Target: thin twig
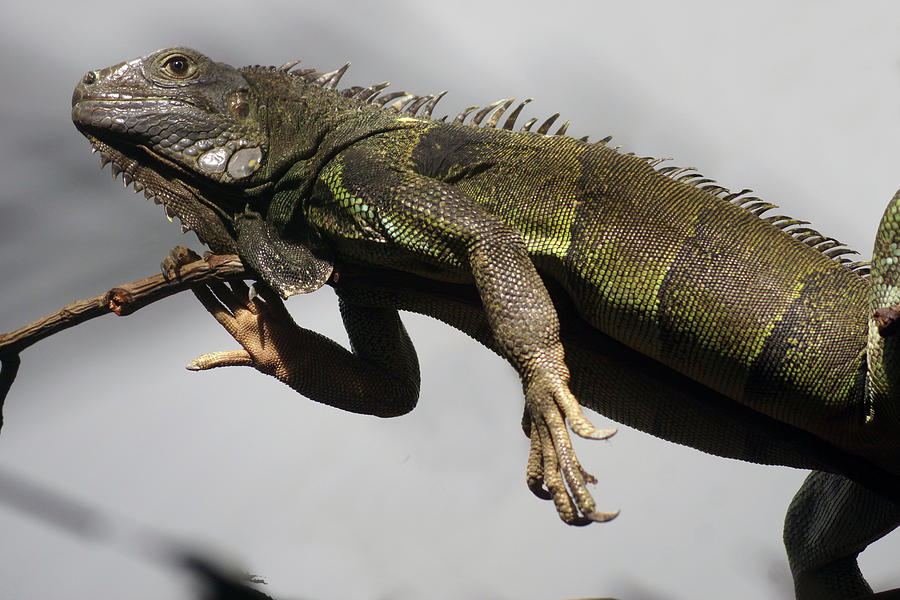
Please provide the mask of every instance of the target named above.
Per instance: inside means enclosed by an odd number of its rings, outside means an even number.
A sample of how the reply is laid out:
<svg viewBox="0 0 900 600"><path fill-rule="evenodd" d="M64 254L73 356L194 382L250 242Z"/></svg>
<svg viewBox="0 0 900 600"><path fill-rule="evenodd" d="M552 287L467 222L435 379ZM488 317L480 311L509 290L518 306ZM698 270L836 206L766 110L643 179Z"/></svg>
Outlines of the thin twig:
<svg viewBox="0 0 900 600"><path fill-rule="evenodd" d="M0 335L0 407L1 411L7 393L15 378L19 364L19 353L38 341L61 331L110 312L122 316L130 314L147 305L210 280L242 279L251 277L236 255L211 255L204 259L198 260L179 267L174 277L167 278L161 274L112 288L106 292L88 299L76 301L55 312L14 331Z"/></svg>

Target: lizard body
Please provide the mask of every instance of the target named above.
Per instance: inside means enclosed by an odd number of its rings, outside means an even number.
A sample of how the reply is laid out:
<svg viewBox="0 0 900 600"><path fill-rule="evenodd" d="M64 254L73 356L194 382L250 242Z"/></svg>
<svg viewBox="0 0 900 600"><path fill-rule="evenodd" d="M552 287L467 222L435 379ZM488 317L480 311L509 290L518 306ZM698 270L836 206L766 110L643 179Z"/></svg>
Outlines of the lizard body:
<svg viewBox="0 0 900 600"><path fill-rule="evenodd" d="M615 517L597 510L584 484L590 481L571 449L565 424L584 437L605 438L612 432L595 430L575 402L664 438L733 458L816 469L793 503L784 532L799 597L846 597L871 591L856 568L855 554L900 521L900 470L893 327L900 301L894 279L897 197L882 220L870 279L863 276L867 266L840 258L848 250L793 218L764 215L773 205L601 144L548 133L552 118L534 131L511 131L522 105L501 122L510 100L447 123L429 118L439 96L381 94L384 85L335 90L344 69L329 73L260 67L233 69L185 48L173 48L86 75L73 95L73 120L102 154L217 252L236 252L280 297L309 292L329 282L337 290L352 350L292 324L275 296L261 289L265 303L220 285L197 294L246 350L208 355L192 363L195 369L248 364L273 375L312 399L349 410L391 417L411 410L418 397L418 364L396 310L410 310L436 317L468 333L506 358L518 370L526 395L524 427L532 439L528 484L539 496L552 497L563 520L576 525ZM868 506L853 534L835 525Z"/></svg>

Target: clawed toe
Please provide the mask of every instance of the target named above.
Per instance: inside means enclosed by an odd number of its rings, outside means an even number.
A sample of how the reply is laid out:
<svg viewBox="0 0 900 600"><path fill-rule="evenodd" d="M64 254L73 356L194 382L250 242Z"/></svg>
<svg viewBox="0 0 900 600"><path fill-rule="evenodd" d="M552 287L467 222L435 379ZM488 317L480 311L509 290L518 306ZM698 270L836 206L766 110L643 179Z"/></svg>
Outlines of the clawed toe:
<svg viewBox="0 0 900 600"><path fill-rule="evenodd" d="M180 269L183 266L201 259L201 257L194 251L184 246L175 246L170 250L169 254L161 261L160 266L162 274L167 281L171 281L178 278Z"/></svg>
<svg viewBox="0 0 900 600"><path fill-rule="evenodd" d="M567 524L581 526L596 522L605 522L617 517L619 511L605 512L596 510L595 503L586 485L597 482L596 478L584 471L574 453L563 416L556 403L532 399L526 403L526 419L530 421L529 432L531 443L526 478L529 489L539 498L553 500L559 516ZM587 419L583 419L580 434L588 439L608 439L616 430L596 430Z"/></svg>

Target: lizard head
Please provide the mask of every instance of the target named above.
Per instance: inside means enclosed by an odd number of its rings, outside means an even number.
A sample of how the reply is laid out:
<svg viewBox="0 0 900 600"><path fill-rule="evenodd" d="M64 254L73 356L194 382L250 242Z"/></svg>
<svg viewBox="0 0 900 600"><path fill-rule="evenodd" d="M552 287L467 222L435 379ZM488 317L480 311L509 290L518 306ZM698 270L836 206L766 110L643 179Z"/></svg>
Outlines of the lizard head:
<svg viewBox="0 0 900 600"><path fill-rule="evenodd" d="M263 165L267 156L267 137L256 94L239 70L213 60L191 49L177 47L157 51L141 58L87 73L75 88L72 101L72 117L76 126L100 153L102 164L112 163L113 177L122 172L125 185L134 184L134 189L163 205L169 218L179 217L183 230L194 230L202 242L217 252L234 252L234 216L264 183Z"/></svg>

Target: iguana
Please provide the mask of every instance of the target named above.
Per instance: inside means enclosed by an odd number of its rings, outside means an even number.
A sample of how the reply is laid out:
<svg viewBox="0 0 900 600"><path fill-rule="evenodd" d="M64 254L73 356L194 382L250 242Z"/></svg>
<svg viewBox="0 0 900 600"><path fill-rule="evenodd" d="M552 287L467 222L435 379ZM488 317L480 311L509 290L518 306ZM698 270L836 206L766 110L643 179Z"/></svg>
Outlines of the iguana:
<svg viewBox="0 0 900 600"><path fill-rule="evenodd" d="M453 119L431 117L443 93L425 96L383 91L389 84L336 88L347 67L325 73L291 64L235 69L187 48L171 48L84 75L73 95L72 120L117 175L153 199L216 253L237 253L260 280L252 289L241 283L196 289L199 299L244 349L201 356L188 366L195 370L243 364L275 376L307 397L342 409L386 417L406 413L416 405L419 387L418 359L397 310L417 311L449 323L505 357L521 377L525 399L523 426L531 441L526 483L540 497L553 499L560 517L570 525L610 520L617 512L599 512L585 484L592 482L573 452L566 426L584 438L607 439L615 430L596 430L578 404L657 436L729 458L814 469L787 511L785 540L798 598L843 598L871 594L855 559L867 544L900 525L900 404L898 374L900 311L900 192L892 199L879 226L872 263L849 262L848 249L799 220L769 213L774 206L744 192L732 193L693 171L671 167L608 146L566 136L567 122L551 133L557 114L537 126L535 118L513 131L524 104L506 100L465 110ZM294 324L281 299L327 285L335 288L352 349Z"/></svg>

